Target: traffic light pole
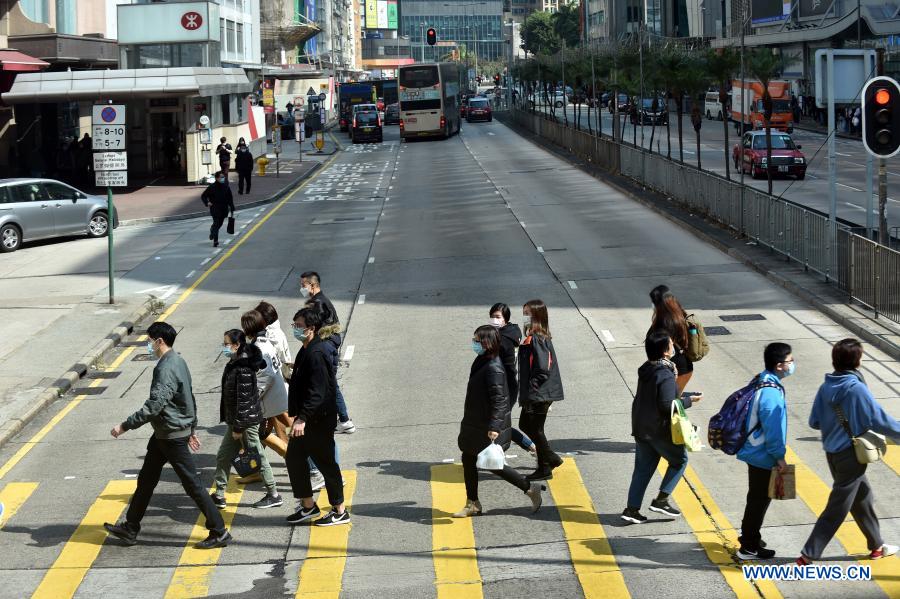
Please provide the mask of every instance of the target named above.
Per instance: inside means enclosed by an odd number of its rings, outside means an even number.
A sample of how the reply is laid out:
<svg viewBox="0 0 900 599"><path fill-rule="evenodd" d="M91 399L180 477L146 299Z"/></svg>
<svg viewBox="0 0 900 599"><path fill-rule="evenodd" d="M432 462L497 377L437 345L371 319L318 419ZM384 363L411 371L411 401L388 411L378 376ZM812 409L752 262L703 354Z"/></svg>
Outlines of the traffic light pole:
<svg viewBox="0 0 900 599"><path fill-rule="evenodd" d="M879 211L879 243L890 247L890 239L888 235L888 230L886 210L887 196L887 181L886 158L879 158L878 179Z"/></svg>
<svg viewBox="0 0 900 599"><path fill-rule="evenodd" d="M827 111L828 133L829 197L829 230L828 251L829 262L826 271L826 280L831 279L836 266L837 225L836 220L837 201L836 168L836 121L834 95L834 55L829 55L826 62L827 74Z"/></svg>

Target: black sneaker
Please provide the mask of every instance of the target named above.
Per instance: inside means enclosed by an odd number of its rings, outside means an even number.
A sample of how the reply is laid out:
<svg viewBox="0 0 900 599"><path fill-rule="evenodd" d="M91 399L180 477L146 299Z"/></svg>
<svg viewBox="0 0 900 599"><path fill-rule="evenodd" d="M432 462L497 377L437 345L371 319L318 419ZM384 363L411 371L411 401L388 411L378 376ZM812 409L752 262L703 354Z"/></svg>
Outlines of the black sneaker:
<svg viewBox="0 0 900 599"><path fill-rule="evenodd" d="M671 517L678 517L682 513L670 505L667 500L660 500L654 499L649 506L649 510L659 513L667 515Z"/></svg>
<svg viewBox="0 0 900 599"><path fill-rule="evenodd" d="M211 493L210 496L214 504L218 509L222 509L226 508L226 501L223 495L220 495L216 493Z"/></svg>
<svg viewBox="0 0 900 599"><path fill-rule="evenodd" d="M638 509L630 508L626 508L621 515L621 518L626 521L635 524L645 523L648 519L640 513Z"/></svg>
<svg viewBox="0 0 900 599"><path fill-rule="evenodd" d="M287 522L291 524L299 524L309 522L313 520L321 514L321 512L317 505L313 505L310 509L302 508L302 504L299 510L286 518Z"/></svg>
<svg viewBox="0 0 900 599"><path fill-rule="evenodd" d="M267 493L264 497L251 506L257 509L265 509L283 506L283 499L278 493Z"/></svg>
<svg viewBox="0 0 900 599"><path fill-rule="evenodd" d="M761 548L766 548L767 544L762 540L761 539L757 545ZM738 541L741 546L743 545L743 538L739 535L738 540Z"/></svg>
<svg viewBox="0 0 900 599"><path fill-rule="evenodd" d="M333 508L323 517L315 522L315 526L331 526L349 524L350 520L349 514L346 510L342 513L337 513Z"/></svg>
<svg viewBox="0 0 900 599"><path fill-rule="evenodd" d="M137 535L139 531L139 528L123 520L115 524L105 523L103 526L108 533L116 537L122 541L128 546L134 546L137 542Z"/></svg>
<svg viewBox="0 0 900 599"><path fill-rule="evenodd" d="M742 547L738 550L737 555L738 559L745 560L764 560L773 558L776 554L776 551L761 547L754 550Z"/></svg>
<svg viewBox="0 0 900 599"><path fill-rule="evenodd" d="M194 548L201 549L209 549L225 547L233 539L229 532L225 531L221 536L211 531L206 539L197 543Z"/></svg>

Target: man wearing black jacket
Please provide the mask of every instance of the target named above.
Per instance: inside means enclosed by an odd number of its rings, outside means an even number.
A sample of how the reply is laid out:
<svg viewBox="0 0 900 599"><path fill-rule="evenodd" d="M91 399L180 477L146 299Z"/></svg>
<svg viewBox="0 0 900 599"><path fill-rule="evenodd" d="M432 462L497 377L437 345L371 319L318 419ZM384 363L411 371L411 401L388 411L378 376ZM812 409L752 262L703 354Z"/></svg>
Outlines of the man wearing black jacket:
<svg viewBox="0 0 900 599"><path fill-rule="evenodd" d="M287 521L292 524L309 523L322 514L313 498L308 460L311 456L323 476L331 507L330 512L315 522L319 527L347 524L350 520L344 505L343 484L340 468L335 459L334 433L337 420L336 391L336 376L326 341L320 338L319 331L324 324L324 316L319 307L302 309L295 315L293 325L296 337L304 344L296 356L290 383L288 413L294 420L285 459L293 493L300 502L297 512L288 517Z"/></svg>
<svg viewBox="0 0 900 599"><path fill-rule="evenodd" d="M233 217L235 209L233 199L233 195L227 182L227 175L222 172L217 172L215 176L215 182L209 185L202 194L201 198L205 206L210 209L213 222L210 229L210 235L209 239L213 241L214 248L218 246L218 235L223 223L229 215Z"/></svg>

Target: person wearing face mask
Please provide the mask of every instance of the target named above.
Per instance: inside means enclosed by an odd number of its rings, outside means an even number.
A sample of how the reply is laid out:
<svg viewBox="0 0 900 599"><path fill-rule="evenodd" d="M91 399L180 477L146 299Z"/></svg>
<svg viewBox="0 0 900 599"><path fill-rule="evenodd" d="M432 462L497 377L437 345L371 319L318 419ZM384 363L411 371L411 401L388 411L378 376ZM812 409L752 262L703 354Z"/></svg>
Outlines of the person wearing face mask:
<svg viewBox="0 0 900 599"><path fill-rule="evenodd" d="M136 544L141 522L160 478L165 463L171 464L186 492L205 516L206 527L209 531L208 537L195 546L200 549L209 549L226 546L232 537L225 527L224 521L199 477L197 468L191 452L200 451L200 442L195 433L197 425L197 412L190 372L184 358L172 349L177 333L169 323L155 321L147 330L147 347L150 354L158 360L153 371L149 397L144 406L111 430L111 436L118 438L127 431L136 429L150 422L154 432L148 443L144 461L137 479L137 486L123 520L114 524L104 523L105 530L129 546Z"/></svg>
<svg viewBox="0 0 900 599"><path fill-rule="evenodd" d="M810 427L820 431L828 465L834 480L825 509L818 518L797 562L800 565L807 565L820 558L826 547L850 513L866 539L870 559L880 559L898 553L898 546L884 543L874 505L874 493L866 475L867 464L860 464L856 457L852 438L870 430L892 438L895 443L900 443L900 422L888 414L874 398L860 369L864 346L857 340L851 338L838 341L832 348L833 373L827 374L816 395L809 419Z"/></svg>
<svg viewBox="0 0 900 599"><path fill-rule="evenodd" d="M253 504L253 508L266 509L280 506L284 503L277 491L274 476L259 437L260 424L263 420L258 383L257 372L266 369L266 362L259 348L248 341L243 330L233 329L224 333L222 352L227 359L221 381L220 422L226 422L227 428L218 450L215 477L215 491L210 495L214 503L221 510L227 506L224 494L233 460L242 448L256 450L260 457L260 476L266 488L266 495Z"/></svg>
<svg viewBox="0 0 900 599"><path fill-rule="evenodd" d="M470 344L476 356L470 370L465 400L463 417L458 438L458 446L461 451L467 502L463 509L453 515L454 518L464 518L482 514L483 510L478 494L478 474L476 463L478 454L492 443L496 443L506 450L510 445L511 409L505 369L499 358L500 344L500 334L495 327L488 325L477 328ZM503 469L490 471L523 491L532 502L532 512L536 512L542 505L542 492L546 487L539 482L530 482L510 466L504 465Z"/></svg>
<svg viewBox="0 0 900 599"><path fill-rule="evenodd" d="M250 194L253 163L253 156L244 138L240 137L235 152L235 169L238 175L238 195L243 194L246 188L246 193Z"/></svg>
<svg viewBox="0 0 900 599"><path fill-rule="evenodd" d="M213 221L211 226L209 239L213 241L213 246L217 248L219 231L226 218L229 216L233 217L235 209L233 199L233 195L228 185L226 175L221 172L217 172L215 176L215 182L209 185L203 193L201 198L205 206L209 208Z"/></svg>
<svg viewBox="0 0 900 599"><path fill-rule="evenodd" d="M510 322L511 312L509 307L504 303L495 303L489 311L490 324L496 328L500 335L500 346L499 357L504 367L510 399L510 410L514 406L518 398L517 350L522 339L522 332L518 325ZM518 429L513 427L511 431L512 442L533 455L537 455L536 447L533 441Z"/></svg>

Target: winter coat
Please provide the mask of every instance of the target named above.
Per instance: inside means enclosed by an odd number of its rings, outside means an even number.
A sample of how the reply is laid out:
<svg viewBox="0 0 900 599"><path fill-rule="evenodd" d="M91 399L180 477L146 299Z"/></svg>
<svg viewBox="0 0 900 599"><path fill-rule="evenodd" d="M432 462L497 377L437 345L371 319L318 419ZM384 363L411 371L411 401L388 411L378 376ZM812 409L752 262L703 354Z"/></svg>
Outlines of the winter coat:
<svg viewBox="0 0 900 599"><path fill-rule="evenodd" d="M677 397L677 389L674 372L664 364L656 361L647 361L638 369L638 382L632 406L632 436L640 440L667 440L671 443L671 405ZM689 408L693 402L686 396L682 401L685 408Z"/></svg>
<svg viewBox="0 0 900 599"><path fill-rule="evenodd" d="M327 349L331 357L334 368L337 369L339 365L339 349L342 342L342 338L341 334L342 328L339 323L322 326L318 332L320 339L328 343Z"/></svg>
<svg viewBox="0 0 900 599"><path fill-rule="evenodd" d="M262 413L257 376L257 372L265 367L265 362L260 351L256 346L248 344L226 364L222 377L220 408L220 421L229 424L235 432L241 432L246 429L259 424L262 420Z"/></svg>
<svg viewBox="0 0 900 599"><path fill-rule="evenodd" d="M161 439L181 438L192 434L197 425L197 416L196 403L192 390L192 381L188 367L182 356L173 350L169 350L159 359L154 367L149 397L142 408L127 418L122 424L124 430L134 430L149 422L154 430L154 437Z"/></svg>
<svg viewBox="0 0 900 599"><path fill-rule="evenodd" d="M288 401L288 395L287 386L280 371L282 362L274 345L263 335L254 340L253 345L259 349L266 365L257 372L257 385L262 406L262 414L264 418L272 418L287 411Z"/></svg>
<svg viewBox="0 0 900 599"><path fill-rule="evenodd" d="M756 392L748 412L745 430L749 432L747 439L736 455L739 460L761 469L772 469L786 454L786 435L787 421L785 393L779 376L773 372L765 371L760 374L758 379L760 383L764 382L776 384L778 388L768 387L761 387Z"/></svg>
<svg viewBox="0 0 900 599"><path fill-rule="evenodd" d="M838 405L849 423L852 434L858 436L869 430L885 435L900 443L900 422L888 414L874 398L865 383L857 372L835 372L826 376L816 395L809 420L809 425L814 429L821 431L823 447L827 453L837 453L851 447L851 441L845 430L838 420L833 406Z"/></svg>
<svg viewBox="0 0 900 599"><path fill-rule="evenodd" d="M252 172L253 166L253 158L252 154L247 146L238 146L235 151L235 169L239 172L244 173L248 173Z"/></svg>
<svg viewBox="0 0 900 599"><path fill-rule="evenodd" d="M518 382L516 350L521 342L522 338L522 333L518 325L512 323L508 323L499 329L501 345L499 355L499 357L504 367L509 393L510 402L512 407L518 399L518 395L519 387Z"/></svg>
<svg viewBox="0 0 900 599"><path fill-rule="evenodd" d="M321 291L309 298L320 304L324 315L324 324L327 325L340 324L340 322L335 308L331 301Z"/></svg>
<svg viewBox="0 0 900 599"><path fill-rule="evenodd" d="M307 431L314 430L332 433L337 425L336 375L328 348L328 342L316 337L310 341L309 346L301 348L296 357L289 387L289 398L288 415L306 422Z"/></svg>
<svg viewBox="0 0 900 599"><path fill-rule="evenodd" d="M551 339L541 336L529 335L523 341L519 348L518 364L519 402L525 410L531 403L551 402L560 401L564 399L563 387L556 354Z"/></svg>
<svg viewBox="0 0 900 599"><path fill-rule="evenodd" d="M273 345L282 364L287 363L291 363L292 357L287 337L281 328L280 321L277 320L266 328L266 337Z"/></svg>
<svg viewBox="0 0 900 599"><path fill-rule="evenodd" d="M511 441L511 423L510 404L505 370L499 358L491 358L479 355L472 364L466 393L463 417L458 438L458 447L463 453L477 454L491 443L487 435L490 430L500 433L495 442L507 450Z"/></svg>
<svg viewBox="0 0 900 599"><path fill-rule="evenodd" d="M227 183L219 183L218 181L209 185L202 194L201 198L205 206L210 207L218 213L234 212L235 208L233 201L233 195L230 188Z"/></svg>

